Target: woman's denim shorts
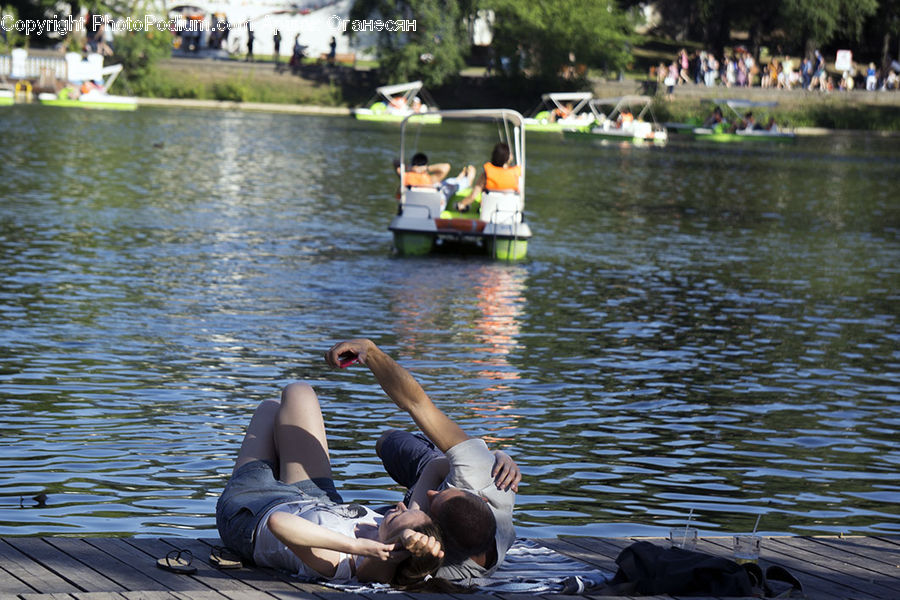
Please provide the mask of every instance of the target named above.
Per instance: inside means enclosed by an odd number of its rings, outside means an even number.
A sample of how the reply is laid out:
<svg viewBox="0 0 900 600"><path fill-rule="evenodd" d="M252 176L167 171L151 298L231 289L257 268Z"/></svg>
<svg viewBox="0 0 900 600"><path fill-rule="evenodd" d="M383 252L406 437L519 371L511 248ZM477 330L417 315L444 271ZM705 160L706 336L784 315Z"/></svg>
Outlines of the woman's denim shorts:
<svg viewBox="0 0 900 600"><path fill-rule="evenodd" d="M317 478L286 484L276 479L273 465L266 461L257 460L241 466L232 476L219 499L216 508L216 522L218 531L223 544L252 563L254 538L255 532L260 519L275 505L287 502L327 498L336 503L343 502L331 478Z"/></svg>

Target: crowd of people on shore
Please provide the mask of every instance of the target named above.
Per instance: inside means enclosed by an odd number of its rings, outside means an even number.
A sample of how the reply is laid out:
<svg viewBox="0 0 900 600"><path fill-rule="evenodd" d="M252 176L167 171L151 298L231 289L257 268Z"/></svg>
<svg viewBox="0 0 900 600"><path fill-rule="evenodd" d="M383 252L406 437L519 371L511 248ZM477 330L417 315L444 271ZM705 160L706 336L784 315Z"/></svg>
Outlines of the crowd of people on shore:
<svg viewBox="0 0 900 600"><path fill-rule="evenodd" d="M797 89L828 92L837 90L846 91L855 89L895 91L900 89L900 64L896 61L878 70L873 62L863 69L853 65L839 73L827 69L825 56L817 49L812 55L798 60L789 56L773 57L766 63L758 63L752 54L744 47L738 46L729 54L717 57L715 53L699 49L691 54L682 48L671 63L662 62L650 69L650 76L671 95L675 87L681 85L694 85L736 87L756 87L776 89Z"/></svg>

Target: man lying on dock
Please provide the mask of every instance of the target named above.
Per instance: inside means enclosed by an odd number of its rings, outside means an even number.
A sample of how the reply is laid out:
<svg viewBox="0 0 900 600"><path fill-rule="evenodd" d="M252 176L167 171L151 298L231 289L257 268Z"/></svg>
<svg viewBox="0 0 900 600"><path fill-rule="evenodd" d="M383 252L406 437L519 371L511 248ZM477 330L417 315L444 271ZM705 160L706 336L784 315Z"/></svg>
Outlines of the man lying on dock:
<svg viewBox="0 0 900 600"><path fill-rule="evenodd" d="M368 367L390 399L409 414L428 439L415 434L396 430L389 431L379 439L376 449L388 472L398 483L407 487L410 509L423 509L441 528L445 557L437 577L463 583L491 575L498 568L516 537L512 519L515 493L522 476L517 466L505 453L490 451L482 439L470 437L435 405L411 374L369 340L359 339L338 343L326 353L325 358L330 365L344 367L356 361Z"/></svg>

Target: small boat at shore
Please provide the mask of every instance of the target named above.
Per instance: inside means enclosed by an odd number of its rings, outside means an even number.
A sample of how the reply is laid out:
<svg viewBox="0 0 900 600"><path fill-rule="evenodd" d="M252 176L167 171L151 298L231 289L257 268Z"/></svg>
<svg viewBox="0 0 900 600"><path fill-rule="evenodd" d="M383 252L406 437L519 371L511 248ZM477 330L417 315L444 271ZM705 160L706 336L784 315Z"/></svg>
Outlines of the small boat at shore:
<svg viewBox="0 0 900 600"><path fill-rule="evenodd" d="M589 106L594 118L594 125L574 131L568 131L564 134L567 138L608 140L632 143L638 145L644 144L665 145L668 138L666 129L656 121L651 108L653 99L647 96L630 95L621 97L591 100ZM607 115L603 110L611 108Z"/></svg>
<svg viewBox="0 0 900 600"><path fill-rule="evenodd" d="M112 95L107 92L122 69L121 65L117 64L102 68L101 75L107 76L100 86L86 91L81 91L72 86L66 86L57 93L42 93L38 95L38 100L42 105L51 106L112 110L137 110L137 98L128 96Z"/></svg>
<svg viewBox="0 0 900 600"><path fill-rule="evenodd" d="M525 119L525 129L534 132L563 132L579 129L591 125L594 121L594 116L587 107L593 96L590 92L555 92L542 95L540 104L531 117Z"/></svg>
<svg viewBox="0 0 900 600"><path fill-rule="evenodd" d="M524 219L525 184L524 119L520 113L509 109L475 109L465 110L439 111L443 120L468 120L496 122L502 140L509 146L511 162L521 168L517 190L483 191L466 213L455 210L456 202L467 195L470 190L460 190L457 195L447 199L441 191L434 187L401 186L398 212L390 222L389 229L393 234L394 249L400 254L408 256L423 255L441 251L484 254L502 260L520 260L526 258L528 242L532 236L531 229ZM400 157L406 154L405 136L407 125L415 119L408 117L401 124ZM404 182L405 166L402 160L399 169L400 180Z"/></svg>
<svg viewBox="0 0 900 600"><path fill-rule="evenodd" d="M433 101L424 89L421 80L413 82L383 86L376 88L376 94L367 107L353 109L352 113L355 118L361 120L381 122L400 122L409 117L413 117L416 122L436 124L441 122L441 118Z"/></svg>
<svg viewBox="0 0 900 600"><path fill-rule="evenodd" d="M718 122L692 128L691 132L695 140L702 141L731 143L752 142L775 142L782 143L795 141L796 137L795 132L785 130L774 124L774 118L770 119L770 124L760 126L746 120L747 113L752 114L752 108L770 108L777 106L777 102L764 102L730 99L732 100L716 100L717 109L721 112L721 107L725 105L730 111L730 115L733 119L734 125L730 125L724 117ZM743 110L747 112L743 115L738 111Z"/></svg>

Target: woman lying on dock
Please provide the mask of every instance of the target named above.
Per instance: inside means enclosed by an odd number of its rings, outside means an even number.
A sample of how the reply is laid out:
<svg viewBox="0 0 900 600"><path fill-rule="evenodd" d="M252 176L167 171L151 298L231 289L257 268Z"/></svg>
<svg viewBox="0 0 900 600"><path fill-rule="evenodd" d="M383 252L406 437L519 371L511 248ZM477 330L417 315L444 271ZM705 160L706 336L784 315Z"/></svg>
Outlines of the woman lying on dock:
<svg viewBox="0 0 900 600"><path fill-rule="evenodd" d="M383 516L359 504L345 504L333 483L324 422L316 392L306 383L294 383L284 388L280 401L264 401L256 409L244 438L231 478L217 504L216 513L217 527L223 543L247 561L263 566L281 569L310 578L388 583L399 586L412 585L435 573L441 564L443 552L438 528L424 511L408 509L400 502Z"/></svg>

